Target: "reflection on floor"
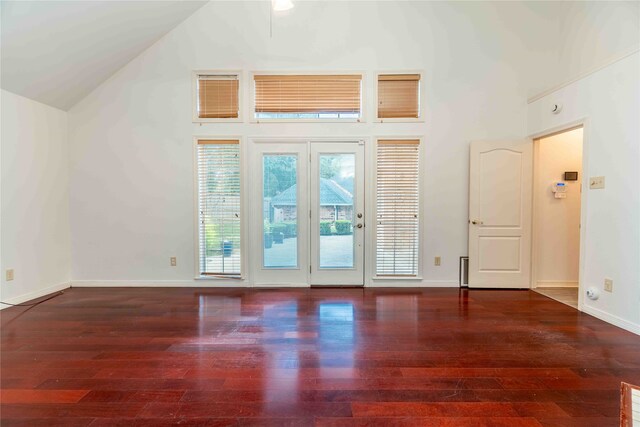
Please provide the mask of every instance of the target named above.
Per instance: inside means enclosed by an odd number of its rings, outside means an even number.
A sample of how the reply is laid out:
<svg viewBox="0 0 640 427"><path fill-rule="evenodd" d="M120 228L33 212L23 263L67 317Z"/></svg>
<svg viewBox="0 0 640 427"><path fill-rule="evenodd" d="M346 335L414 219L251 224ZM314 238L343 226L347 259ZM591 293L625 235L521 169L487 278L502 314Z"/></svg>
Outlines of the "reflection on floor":
<svg viewBox="0 0 640 427"><path fill-rule="evenodd" d="M265 289L204 287L194 288L73 288L32 308L12 307L1 310L0 426L214 426L386 426L464 426L543 427L552 426L611 427L620 425L620 382L640 383L640 337L534 292L518 290L466 290L454 288Z"/></svg>
<svg viewBox="0 0 640 427"><path fill-rule="evenodd" d="M552 288L538 287L533 290L537 292L548 297L577 309L578 307L578 287L556 287Z"/></svg>

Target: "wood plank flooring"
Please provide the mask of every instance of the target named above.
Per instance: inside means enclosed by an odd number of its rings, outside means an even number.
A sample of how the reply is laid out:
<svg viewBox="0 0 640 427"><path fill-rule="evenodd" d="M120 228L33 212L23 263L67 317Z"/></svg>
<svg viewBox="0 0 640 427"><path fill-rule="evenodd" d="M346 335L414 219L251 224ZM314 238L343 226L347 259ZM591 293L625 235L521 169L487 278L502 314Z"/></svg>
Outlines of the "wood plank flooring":
<svg viewBox="0 0 640 427"><path fill-rule="evenodd" d="M16 307L1 311L1 426L155 426L178 425L219 426L598 426L616 426L619 422L620 381L640 384L640 338L533 292L443 289L321 289L269 290L190 288L76 288L31 309Z"/></svg>

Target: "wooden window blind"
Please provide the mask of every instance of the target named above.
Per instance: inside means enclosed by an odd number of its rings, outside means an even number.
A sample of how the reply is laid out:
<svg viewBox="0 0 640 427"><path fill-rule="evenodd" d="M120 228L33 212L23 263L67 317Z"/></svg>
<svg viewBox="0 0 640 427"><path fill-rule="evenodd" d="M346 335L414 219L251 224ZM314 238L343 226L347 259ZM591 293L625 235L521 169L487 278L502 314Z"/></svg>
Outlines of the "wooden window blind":
<svg viewBox="0 0 640 427"><path fill-rule="evenodd" d="M237 75L198 75L197 84L197 95L198 93L197 108L198 118L219 119L239 118L239 81Z"/></svg>
<svg viewBox="0 0 640 427"><path fill-rule="evenodd" d="M238 140L199 140L197 147L198 185L200 275L241 275L241 220L240 216L241 200L240 153Z"/></svg>
<svg viewBox="0 0 640 427"><path fill-rule="evenodd" d="M254 75L255 89L255 112L257 117L264 113L323 114L337 113L339 115L343 113L360 116L361 110L361 75Z"/></svg>
<svg viewBox="0 0 640 427"><path fill-rule="evenodd" d="M420 113L419 108L420 78L420 74L383 74L378 76L378 118L382 119L387 118L419 118Z"/></svg>
<svg viewBox="0 0 640 427"><path fill-rule="evenodd" d="M419 187L419 140L379 140L377 148L376 173L376 275L381 276L414 276L418 275L419 255L419 208L420 202Z"/></svg>

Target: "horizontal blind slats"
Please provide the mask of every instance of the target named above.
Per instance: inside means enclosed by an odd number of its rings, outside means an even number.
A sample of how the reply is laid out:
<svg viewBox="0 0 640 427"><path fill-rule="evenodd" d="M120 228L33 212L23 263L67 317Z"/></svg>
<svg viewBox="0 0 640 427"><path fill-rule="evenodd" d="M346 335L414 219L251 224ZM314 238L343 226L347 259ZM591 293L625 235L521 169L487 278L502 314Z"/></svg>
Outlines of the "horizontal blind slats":
<svg viewBox="0 0 640 427"><path fill-rule="evenodd" d="M376 212L376 275L381 276L416 276L418 272L419 210L419 140L379 140L377 149Z"/></svg>
<svg viewBox="0 0 640 427"><path fill-rule="evenodd" d="M419 118L419 98L420 76L417 74L409 74L405 75L378 75L378 118Z"/></svg>
<svg viewBox="0 0 640 427"><path fill-rule="evenodd" d="M198 77L197 85L198 87L198 118L238 118L239 110L239 80L230 78L227 76L212 76L202 75Z"/></svg>
<svg viewBox="0 0 640 427"><path fill-rule="evenodd" d="M361 75L254 75L255 91L255 113L261 113L360 113L361 105Z"/></svg>
<svg viewBox="0 0 640 427"><path fill-rule="evenodd" d="M240 214L241 204L240 192L241 186L239 140L199 140L197 151L198 177L200 274L204 275L239 275L241 271L241 249L240 244L241 222Z"/></svg>

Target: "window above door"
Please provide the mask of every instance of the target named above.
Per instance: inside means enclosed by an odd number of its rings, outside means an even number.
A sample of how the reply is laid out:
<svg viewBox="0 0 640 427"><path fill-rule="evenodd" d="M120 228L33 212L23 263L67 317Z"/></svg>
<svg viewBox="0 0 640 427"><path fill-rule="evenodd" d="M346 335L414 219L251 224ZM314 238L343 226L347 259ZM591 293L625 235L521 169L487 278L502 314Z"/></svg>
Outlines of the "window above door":
<svg viewBox="0 0 640 427"><path fill-rule="evenodd" d="M254 73L253 78L253 120L259 122L282 121L316 121L359 122L363 120L362 84L362 74L282 74Z"/></svg>

